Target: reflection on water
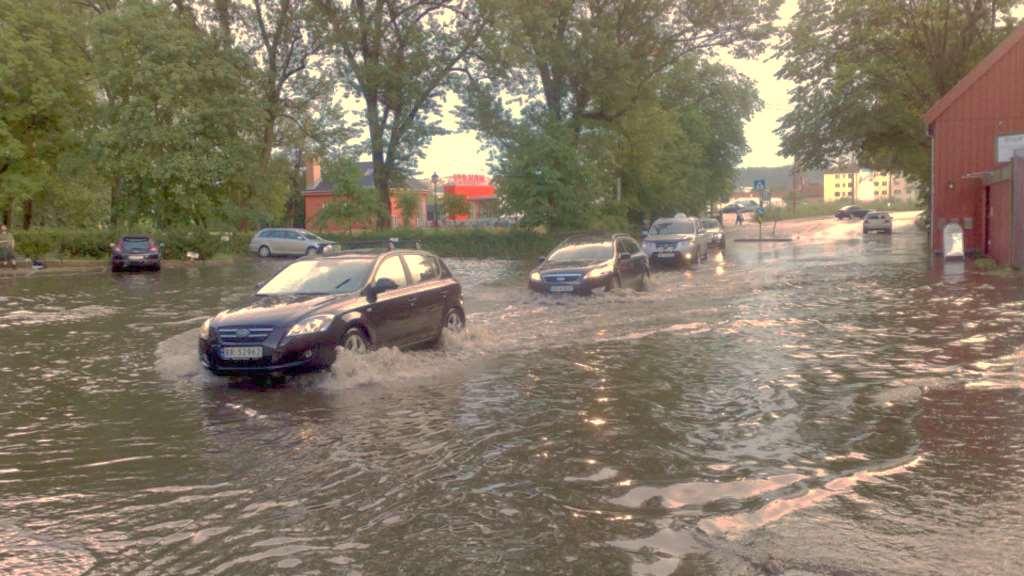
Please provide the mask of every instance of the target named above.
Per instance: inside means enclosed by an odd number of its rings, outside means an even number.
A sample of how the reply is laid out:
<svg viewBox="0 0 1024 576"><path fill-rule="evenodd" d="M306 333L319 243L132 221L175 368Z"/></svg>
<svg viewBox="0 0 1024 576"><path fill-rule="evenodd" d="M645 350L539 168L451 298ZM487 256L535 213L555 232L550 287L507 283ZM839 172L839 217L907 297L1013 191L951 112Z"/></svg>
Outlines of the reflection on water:
<svg viewBox="0 0 1024 576"><path fill-rule="evenodd" d="M253 260L166 270L156 275L37 275L0 285L0 573L61 574L521 574L760 574L785 569L804 574L883 574L962 573L1017 574L1024 563L1021 482L1024 477L1023 304L1016 279L930 271L922 237L911 233L862 240L842 229L831 242L730 246L729 253L693 270L660 272L650 293L619 292L585 299L538 297L523 286L524 265L493 261L449 261L466 288L469 332L448 336L441 350L341 355L332 370L272 385L234 383L204 374L195 355L196 328L205 316L248 299L254 285L287 262Z"/></svg>

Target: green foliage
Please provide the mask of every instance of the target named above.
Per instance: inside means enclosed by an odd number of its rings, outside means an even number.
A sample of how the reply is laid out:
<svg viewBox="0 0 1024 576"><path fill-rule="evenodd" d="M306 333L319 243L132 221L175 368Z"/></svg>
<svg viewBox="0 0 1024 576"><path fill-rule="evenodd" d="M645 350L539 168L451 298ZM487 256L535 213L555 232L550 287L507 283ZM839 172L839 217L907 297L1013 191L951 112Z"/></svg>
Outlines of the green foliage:
<svg viewBox="0 0 1024 576"><path fill-rule="evenodd" d="M332 201L325 205L317 214L316 225L322 229L332 224L351 231L354 226L368 224L377 217L380 208L374 191L361 185L361 172L357 164L346 156L334 155L322 162L321 175L323 181L331 183L333 195Z"/></svg>
<svg viewBox="0 0 1024 576"><path fill-rule="evenodd" d="M331 27L331 48L342 84L365 104L363 119L369 136L367 144L373 162L375 186L380 206L379 227L390 227L390 189L403 183L426 144L435 135L444 133L437 122L443 93L451 86L454 69L477 43L484 25L476 13L478 3L459 0L425 1L419 0L373 0L353 2L331 0L324 2L324 18Z"/></svg>
<svg viewBox="0 0 1024 576"><path fill-rule="evenodd" d="M527 226L542 225L557 228L586 228L602 191L606 200L610 182L597 164L577 146L575 133L566 123L557 121L535 106L526 112L522 123L512 128L511 137L505 139L494 164L495 181L505 212L523 214L522 223Z"/></svg>
<svg viewBox="0 0 1024 576"><path fill-rule="evenodd" d="M107 95L100 115L101 127L94 140L101 169L116 185L112 209L114 222L151 222L160 227L172 225L201 226L230 198L237 204L252 194L267 204L284 204L279 181L266 174L253 174L258 150L253 141L259 107L248 86L240 54L220 49L214 38L171 12L164 4L138 0L127 0L119 8L98 16L93 39L96 79Z"/></svg>
<svg viewBox="0 0 1024 576"><path fill-rule="evenodd" d="M778 76L795 84L790 94L794 109L784 116L777 132L782 138L782 153L795 157L797 165L806 168L823 168L852 157L865 167L903 173L921 185L926 195L930 180L929 142L921 116L1014 28L1015 19L1009 14L1024 2L1017 0L995 0L991 2L893 2L885 0L801 0L800 9L785 30L780 52L785 62Z"/></svg>
<svg viewBox="0 0 1024 576"><path fill-rule="evenodd" d="M703 3L674 0L615 0L599 3L570 0L542 3L526 0L484 0L481 10L495 25L484 44L478 65L480 73L462 84L464 125L478 129L498 151L493 162L506 212L523 213L525 223L567 228L588 226L598 222L624 222L683 211L699 212L731 190L735 167L747 149L742 125L761 105L751 82L728 68L706 62L714 51L725 49L747 56L761 51L770 32L779 0ZM519 115L508 100L528 103Z"/></svg>
<svg viewBox="0 0 1024 576"><path fill-rule="evenodd" d="M454 193L446 192L443 196L441 205L443 213L450 218L469 215L471 212L470 202L463 196Z"/></svg>
<svg viewBox="0 0 1024 576"><path fill-rule="evenodd" d="M397 236L404 240L420 242L422 248L446 257L517 259L530 259L546 254L563 239L565 235L544 234L522 228L504 229L444 228L414 228L400 231L377 231L361 233L352 236L331 234L326 234L325 237L338 241L344 249L347 241L386 240Z"/></svg>
<svg viewBox="0 0 1024 576"><path fill-rule="evenodd" d="M103 259L109 257L111 252L110 245L123 235L143 233L149 234L162 244L162 255L169 259L184 259L187 252L197 252L205 260L219 254L243 254L248 247L249 235L241 233L218 233L196 228L176 228L155 232L151 230L135 229L120 231L97 229L74 229L35 227L28 230L18 230L14 232L18 253L34 258L44 258L48 257L67 258Z"/></svg>
<svg viewBox="0 0 1024 576"><path fill-rule="evenodd" d="M395 200L401 216L403 227L409 227L419 211L420 205L420 195L414 192L407 190L397 192Z"/></svg>
<svg viewBox="0 0 1024 576"><path fill-rule="evenodd" d="M72 11L57 0L26 2L18 0L0 0L0 37L3 47L0 51L0 211L18 205L23 207L23 216L29 225L33 214L56 213L70 222L83 223L75 216L98 200L99 185L90 164L84 160L82 152L94 108L94 91L89 80L89 65L82 47L84 34Z"/></svg>

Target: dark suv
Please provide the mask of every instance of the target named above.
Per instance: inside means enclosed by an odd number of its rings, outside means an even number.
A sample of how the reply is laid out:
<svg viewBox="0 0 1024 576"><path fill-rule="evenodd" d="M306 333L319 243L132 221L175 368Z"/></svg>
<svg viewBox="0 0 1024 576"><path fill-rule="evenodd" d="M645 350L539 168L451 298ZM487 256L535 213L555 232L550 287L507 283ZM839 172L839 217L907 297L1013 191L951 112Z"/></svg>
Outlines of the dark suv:
<svg viewBox="0 0 1024 576"><path fill-rule="evenodd" d="M640 290L646 289L650 274L648 258L634 239L622 234L608 235L584 235L571 237L558 246L549 256L540 259L540 265L531 272L528 286L535 291L545 293L564 293L589 294L599 289L608 291L627 286Z"/></svg>
<svg viewBox="0 0 1024 576"><path fill-rule="evenodd" d="M869 211L869 210L856 205L849 205L841 208L834 214L835 218L840 220L857 218L862 220Z"/></svg>
<svg viewBox="0 0 1024 576"><path fill-rule="evenodd" d="M336 359L336 347L341 346L356 353L387 346L404 348L439 342L444 328L459 332L465 325L461 287L440 258L427 252L408 250L394 250L381 253L343 253L336 256L300 260L286 267L262 286L250 304L221 312L201 325L198 347L201 363L213 373L221 375L265 374L328 368Z"/></svg>
<svg viewBox="0 0 1024 576"><path fill-rule="evenodd" d="M116 243L110 245L112 250L111 259L111 271L116 272L131 269L138 269L161 270L161 260L160 247L151 237L143 235L129 235L121 237Z"/></svg>

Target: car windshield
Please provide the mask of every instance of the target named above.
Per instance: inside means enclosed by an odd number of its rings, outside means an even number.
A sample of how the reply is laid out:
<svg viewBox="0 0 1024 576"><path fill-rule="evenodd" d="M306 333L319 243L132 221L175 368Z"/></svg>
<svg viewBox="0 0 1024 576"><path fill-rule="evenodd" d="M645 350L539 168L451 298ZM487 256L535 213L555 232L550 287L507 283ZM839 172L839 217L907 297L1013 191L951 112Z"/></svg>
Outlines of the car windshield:
<svg viewBox="0 0 1024 576"><path fill-rule="evenodd" d="M613 256L613 245L610 240L605 242L580 243L567 245L558 249L549 256L548 262L586 262L604 260L610 260Z"/></svg>
<svg viewBox="0 0 1024 576"><path fill-rule="evenodd" d="M666 221L656 221L651 227L649 233L652 235L679 234L694 234L694 227L692 222L679 220L668 220Z"/></svg>
<svg viewBox="0 0 1024 576"><path fill-rule="evenodd" d="M306 260L293 263L277 274L259 290L258 295L330 294L356 292L365 284L372 270L373 259L358 259L328 260Z"/></svg>
<svg viewBox="0 0 1024 576"><path fill-rule="evenodd" d="M714 230L720 228L718 221L713 219L706 219L702 221L705 228L709 230Z"/></svg>

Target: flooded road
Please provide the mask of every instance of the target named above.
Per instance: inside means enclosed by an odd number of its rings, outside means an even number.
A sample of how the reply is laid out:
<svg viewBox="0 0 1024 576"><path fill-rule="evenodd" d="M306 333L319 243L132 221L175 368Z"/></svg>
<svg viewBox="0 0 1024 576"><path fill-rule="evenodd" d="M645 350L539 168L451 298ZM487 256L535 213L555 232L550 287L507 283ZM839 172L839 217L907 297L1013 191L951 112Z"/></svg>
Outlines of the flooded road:
<svg viewBox="0 0 1024 576"><path fill-rule="evenodd" d="M448 260L464 287L470 330L436 351L341 356L333 370L266 388L206 376L194 352L197 329L203 318L249 298L256 283L287 263L250 260L136 275L50 273L0 282L0 574L635 574L676 575L793 574L1020 574L1024 561L1024 297L1020 279L930 268L924 235L904 225L891 237L860 238L859 228L837 224L822 236L795 243L729 245L729 253L694 270L657 273L653 291L576 299L533 296L524 288L525 267L520 263Z"/></svg>

